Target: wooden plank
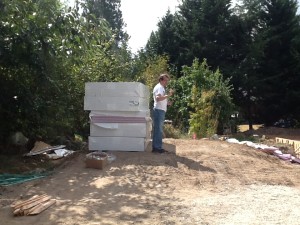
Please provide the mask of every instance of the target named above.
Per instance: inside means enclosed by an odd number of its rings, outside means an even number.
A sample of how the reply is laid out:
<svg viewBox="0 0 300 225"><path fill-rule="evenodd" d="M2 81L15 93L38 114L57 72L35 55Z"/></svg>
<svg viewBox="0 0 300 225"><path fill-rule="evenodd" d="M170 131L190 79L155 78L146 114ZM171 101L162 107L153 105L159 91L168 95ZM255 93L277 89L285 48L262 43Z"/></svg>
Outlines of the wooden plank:
<svg viewBox="0 0 300 225"><path fill-rule="evenodd" d="M288 139L288 143L289 145L293 145L294 144L294 140L292 140Z"/></svg>
<svg viewBox="0 0 300 225"><path fill-rule="evenodd" d="M295 140L288 139L284 138L276 137L275 140L276 143L281 143L285 144L294 145Z"/></svg>
<svg viewBox="0 0 300 225"><path fill-rule="evenodd" d="M39 204L49 200L51 198L48 196L46 196L42 198L28 204L22 206L21 209L21 210L25 211L23 210L29 209Z"/></svg>
<svg viewBox="0 0 300 225"><path fill-rule="evenodd" d="M51 206L56 203L56 200L54 199L52 199L48 201L40 204L36 206L31 209L30 210L28 214L29 215L35 215L40 213L45 210Z"/></svg>
<svg viewBox="0 0 300 225"><path fill-rule="evenodd" d="M12 207L15 209L22 207L24 205L28 204L37 200L41 198L47 196L45 195L40 195L42 196L36 195L27 200L22 201Z"/></svg>
<svg viewBox="0 0 300 225"><path fill-rule="evenodd" d="M275 139L276 143L281 143L286 144L290 141L288 139L284 138L276 137Z"/></svg>
<svg viewBox="0 0 300 225"><path fill-rule="evenodd" d="M42 198L48 196L45 194L38 196L34 198L29 198L31 199L22 202L18 204L13 207L15 209L20 208L25 205L28 204L29 204L36 201L41 199Z"/></svg>
<svg viewBox="0 0 300 225"><path fill-rule="evenodd" d="M9 206L14 207L16 207L14 206L20 205L25 202L28 201L30 201L38 197L39 197L39 195L35 195L30 198L26 200L18 200L14 202Z"/></svg>
<svg viewBox="0 0 300 225"><path fill-rule="evenodd" d="M299 159L300 155L300 141L294 141L294 151L296 155L296 157L298 157Z"/></svg>
<svg viewBox="0 0 300 225"><path fill-rule="evenodd" d="M14 209L13 213L16 217L17 216L21 215L21 209L19 208L15 210Z"/></svg>

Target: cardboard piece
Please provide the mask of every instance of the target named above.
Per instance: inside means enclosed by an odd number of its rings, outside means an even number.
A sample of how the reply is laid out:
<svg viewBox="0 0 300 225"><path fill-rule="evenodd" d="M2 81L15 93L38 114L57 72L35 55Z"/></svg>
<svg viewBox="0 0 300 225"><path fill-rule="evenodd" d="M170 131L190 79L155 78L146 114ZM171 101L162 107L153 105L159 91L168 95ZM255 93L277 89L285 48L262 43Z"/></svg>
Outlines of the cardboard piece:
<svg viewBox="0 0 300 225"><path fill-rule="evenodd" d="M86 155L85 164L86 162L86 168L103 169L108 163L108 155L106 153L102 152L93 152Z"/></svg>

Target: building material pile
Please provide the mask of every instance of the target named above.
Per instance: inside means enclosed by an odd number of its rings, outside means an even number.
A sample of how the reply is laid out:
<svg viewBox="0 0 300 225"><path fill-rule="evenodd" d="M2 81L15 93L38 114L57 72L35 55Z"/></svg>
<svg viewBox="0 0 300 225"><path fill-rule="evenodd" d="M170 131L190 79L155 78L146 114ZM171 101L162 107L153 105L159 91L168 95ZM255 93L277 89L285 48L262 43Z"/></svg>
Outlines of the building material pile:
<svg viewBox="0 0 300 225"><path fill-rule="evenodd" d="M300 141L298 140L293 140L284 138L276 137L276 143L280 143L287 144L293 147L294 152L297 157L300 158Z"/></svg>
<svg viewBox="0 0 300 225"><path fill-rule="evenodd" d="M45 210L57 202L56 201L55 199L51 199L51 197L45 194L43 195L36 195L26 200L20 200L15 202L11 204L12 209L15 216L35 215L36 215L40 213Z"/></svg>
<svg viewBox="0 0 300 225"><path fill-rule="evenodd" d="M289 153L283 153L279 148L279 147L270 146L263 144L256 143L249 141L238 141L237 139L233 138L226 139L227 142L232 143L240 144L244 144L250 147L252 147L268 154L274 155L283 160L292 162L293 163L299 163L300 165L300 160L298 152L297 154L297 149L299 149L299 145L298 141L289 140L289 139L280 138L276 137L276 143L284 143L295 146L296 149L295 150L294 148L295 156Z"/></svg>
<svg viewBox="0 0 300 225"><path fill-rule="evenodd" d="M90 125L89 150L130 151L145 151L151 138L152 122L150 115L149 104L149 91L148 87L141 83L135 82L90 82L85 84L84 110L90 111Z"/></svg>
<svg viewBox="0 0 300 225"><path fill-rule="evenodd" d="M67 146L63 145L52 146L41 141L36 141L33 148L32 147L31 151L23 155L26 156L33 156L43 154L52 159L59 159L63 157L65 157L74 153L74 151L65 149L65 147Z"/></svg>

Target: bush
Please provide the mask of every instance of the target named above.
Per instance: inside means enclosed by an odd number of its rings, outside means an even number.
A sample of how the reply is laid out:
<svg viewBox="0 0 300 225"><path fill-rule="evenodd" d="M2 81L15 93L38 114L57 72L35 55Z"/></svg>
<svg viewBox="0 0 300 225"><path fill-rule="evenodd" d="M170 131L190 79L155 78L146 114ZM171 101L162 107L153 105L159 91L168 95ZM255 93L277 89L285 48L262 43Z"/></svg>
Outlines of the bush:
<svg viewBox="0 0 300 225"><path fill-rule="evenodd" d="M223 76L218 69L214 72L210 70L205 59L201 65L198 60L195 60L191 68L185 67L187 75L192 77L194 81L191 91L190 105L191 109L189 113L190 115L189 126L190 124L189 132L194 133L199 136L209 137L217 132L218 125L223 125L229 123L229 118L233 112L234 106L232 102L231 96L232 87L229 82L229 78L224 80Z"/></svg>
<svg viewBox="0 0 300 225"><path fill-rule="evenodd" d="M179 139L182 135L179 129L175 128L172 124L165 124L164 127L164 134L165 138L170 138Z"/></svg>

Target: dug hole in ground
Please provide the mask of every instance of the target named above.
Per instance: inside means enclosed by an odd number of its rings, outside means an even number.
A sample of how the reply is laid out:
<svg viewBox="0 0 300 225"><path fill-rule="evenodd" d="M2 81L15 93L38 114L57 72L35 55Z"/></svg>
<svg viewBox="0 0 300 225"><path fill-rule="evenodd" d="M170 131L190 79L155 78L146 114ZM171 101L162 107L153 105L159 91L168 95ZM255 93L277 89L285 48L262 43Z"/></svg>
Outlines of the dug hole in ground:
<svg viewBox="0 0 300 225"><path fill-rule="evenodd" d="M103 224L107 225L124 224L223 224L299 224L300 192L300 166L244 145L240 145L217 140L164 139L164 147L173 153L167 154L154 154L148 151L144 152L112 152L117 158L101 170L94 169L85 167L85 156L87 152L78 152L56 168L52 174L47 177L15 185L0 188L0 224L11 225L17 224L28 225L37 224L46 225L51 224L75 225L83 224L88 225ZM46 194L56 200L56 204L36 216L13 216L10 205L13 201L35 195ZM266 134L270 141L274 137L270 134ZM300 136L294 133L292 139Z"/></svg>

